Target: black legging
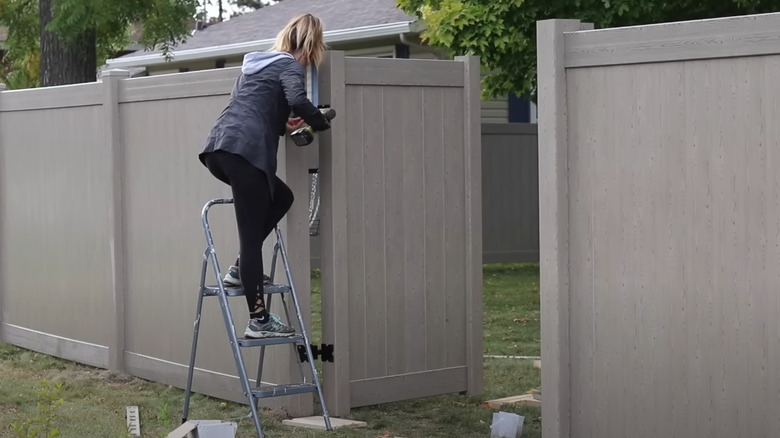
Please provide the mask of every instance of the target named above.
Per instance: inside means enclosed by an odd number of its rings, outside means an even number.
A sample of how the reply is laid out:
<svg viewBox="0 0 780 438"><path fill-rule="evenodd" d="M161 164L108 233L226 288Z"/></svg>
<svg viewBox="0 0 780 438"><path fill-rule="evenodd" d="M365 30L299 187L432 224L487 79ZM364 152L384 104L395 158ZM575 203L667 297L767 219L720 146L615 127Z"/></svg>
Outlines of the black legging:
<svg viewBox="0 0 780 438"><path fill-rule="evenodd" d="M274 175L274 192L272 198L265 173L252 165L241 156L223 151L217 151L206 155L205 160L206 166L215 177L231 186L233 196L240 247L240 276L251 318L259 318L265 323L268 315L265 305L262 290L264 270L262 252L262 243L290 208L294 200L293 193L286 184Z"/></svg>

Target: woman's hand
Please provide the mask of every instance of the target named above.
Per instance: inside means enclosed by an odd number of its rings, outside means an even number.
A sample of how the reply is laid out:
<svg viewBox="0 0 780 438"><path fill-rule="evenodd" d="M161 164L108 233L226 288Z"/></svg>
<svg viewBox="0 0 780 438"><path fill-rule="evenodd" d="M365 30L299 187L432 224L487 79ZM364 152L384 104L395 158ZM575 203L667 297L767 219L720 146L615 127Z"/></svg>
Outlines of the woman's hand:
<svg viewBox="0 0 780 438"><path fill-rule="evenodd" d="M287 122L286 123L286 130L288 134L291 133L300 128L304 125L304 122L302 118L298 117L293 117L295 118L289 118Z"/></svg>

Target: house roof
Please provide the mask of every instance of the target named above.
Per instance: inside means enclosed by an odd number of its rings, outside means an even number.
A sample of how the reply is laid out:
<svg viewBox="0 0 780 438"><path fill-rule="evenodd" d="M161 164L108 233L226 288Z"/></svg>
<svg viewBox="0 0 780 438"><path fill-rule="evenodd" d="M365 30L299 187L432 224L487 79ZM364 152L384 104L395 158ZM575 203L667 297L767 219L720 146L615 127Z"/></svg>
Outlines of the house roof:
<svg viewBox="0 0 780 438"><path fill-rule="evenodd" d="M174 53L220 46L274 39L276 35L289 20L299 13L309 12L322 20L326 36L340 30L369 27L399 23L412 23L417 21L416 17L410 16L398 9L394 0L285 0L252 12L237 16L223 22L213 24L189 37L186 42L175 47ZM142 50L127 55L122 58L129 58L148 55L159 52L146 52Z"/></svg>

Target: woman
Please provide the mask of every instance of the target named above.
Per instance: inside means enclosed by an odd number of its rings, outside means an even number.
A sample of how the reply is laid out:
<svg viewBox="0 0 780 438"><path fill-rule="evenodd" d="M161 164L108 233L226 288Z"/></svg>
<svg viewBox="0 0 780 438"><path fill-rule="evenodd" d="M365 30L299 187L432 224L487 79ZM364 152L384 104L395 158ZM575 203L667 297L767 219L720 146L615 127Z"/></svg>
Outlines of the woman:
<svg viewBox="0 0 780 438"><path fill-rule="evenodd" d="M317 131L330 129L329 122L307 98L304 77L304 66L320 64L325 49L321 21L310 14L302 14L292 19L277 36L275 46L268 52L253 52L245 55L240 75L232 92L230 100L212 128L205 148L199 156L200 160L216 178L231 186L240 243L240 271L250 316L245 336L255 338L291 336L295 331L265 309L262 285L263 277L262 243L289 209L293 201L293 193L276 175L277 163L276 159L279 137L298 129L306 122ZM291 110L299 117L290 118Z"/></svg>

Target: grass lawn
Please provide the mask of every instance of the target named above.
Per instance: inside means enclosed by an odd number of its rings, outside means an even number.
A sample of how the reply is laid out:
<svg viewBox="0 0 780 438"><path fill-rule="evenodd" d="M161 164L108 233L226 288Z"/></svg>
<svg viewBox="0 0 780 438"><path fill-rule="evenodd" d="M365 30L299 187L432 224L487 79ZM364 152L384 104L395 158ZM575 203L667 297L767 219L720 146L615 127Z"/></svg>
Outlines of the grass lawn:
<svg viewBox="0 0 780 438"><path fill-rule="evenodd" d="M348 417L367 422L369 427L357 429L340 429L330 432L290 428L281 424L282 414L271 410L262 410L262 420L267 437L364 437L377 438L397 436L407 438L462 437L488 437L493 411L481 405L485 400L522 394L540 386L540 373L531 360L492 358L491 355L538 356L540 351L539 332L539 281L538 264L497 264L484 267L484 307L485 393L477 398L455 394L353 409ZM183 399L183 390L66 361L0 343L0 438L38 438L40 435L18 434L13 429L37 419L59 428L61 438L106 438L125 437L125 405L139 405L143 437L164 437L179 424ZM195 394L192 399L190 419L226 419L244 417L249 410L246 406ZM540 438L540 408L505 405L501 410L526 416L522 438ZM251 421L247 419L240 422L238 437L247 438L256 436ZM315 272L313 279L313 303L319 303L319 282ZM316 307L313 311L315 328L320 314Z"/></svg>

